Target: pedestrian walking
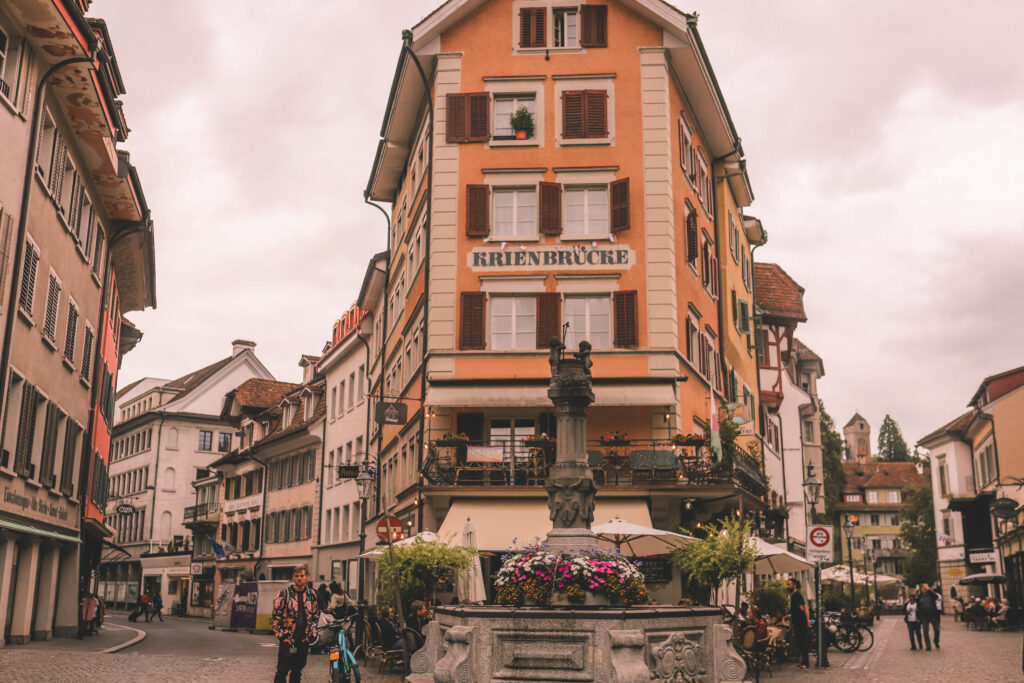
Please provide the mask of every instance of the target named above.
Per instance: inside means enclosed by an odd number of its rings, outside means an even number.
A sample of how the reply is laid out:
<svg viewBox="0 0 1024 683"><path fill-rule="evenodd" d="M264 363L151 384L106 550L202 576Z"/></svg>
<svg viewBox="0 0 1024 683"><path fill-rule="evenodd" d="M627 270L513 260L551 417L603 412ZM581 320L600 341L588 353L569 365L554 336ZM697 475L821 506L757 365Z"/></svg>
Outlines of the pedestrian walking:
<svg viewBox="0 0 1024 683"><path fill-rule="evenodd" d="M796 646L800 652L801 660L798 669L807 669L809 662L809 614L805 598L800 592L800 580L791 578L787 582L787 589L790 594L790 627Z"/></svg>
<svg viewBox="0 0 1024 683"><path fill-rule="evenodd" d="M163 603L162 596L158 593L152 598L152 611L153 615L157 616L162 623L164 621L162 615Z"/></svg>
<svg viewBox="0 0 1024 683"><path fill-rule="evenodd" d="M924 639L926 650L932 650L932 640L930 631L934 633L934 647L939 650L939 611L935 595L927 584L923 584L918 599L918 614Z"/></svg>
<svg viewBox="0 0 1024 683"><path fill-rule="evenodd" d="M147 623L150 622L151 617L150 608L151 599L150 591L146 590L142 595L140 599L140 603L141 609Z"/></svg>
<svg viewBox="0 0 1024 683"><path fill-rule="evenodd" d="M300 683L310 645L317 641L317 627L320 614L317 595L313 589L308 586L308 566L299 564L292 571L292 584L281 591L274 601L272 617L272 628L279 642L278 661L274 683Z"/></svg>
<svg viewBox="0 0 1024 683"><path fill-rule="evenodd" d="M904 619L908 629L908 633L910 640L911 650L917 650L922 648L921 624L919 620L918 611L918 602L916 594L912 594L904 605Z"/></svg>

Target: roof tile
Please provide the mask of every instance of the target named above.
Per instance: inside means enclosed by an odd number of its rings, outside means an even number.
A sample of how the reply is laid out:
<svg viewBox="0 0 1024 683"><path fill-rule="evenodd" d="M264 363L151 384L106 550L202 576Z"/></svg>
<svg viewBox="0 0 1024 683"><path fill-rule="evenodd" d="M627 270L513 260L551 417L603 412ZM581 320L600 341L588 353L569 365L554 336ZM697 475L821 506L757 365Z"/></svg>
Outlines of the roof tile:
<svg viewBox="0 0 1024 683"><path fill-rule="evenodd" d="M777 264L765 263L754 263L755 304L768 316L791 319L804 323L807 319L803 304L803 294L805 290L797 283Z"/></svg>

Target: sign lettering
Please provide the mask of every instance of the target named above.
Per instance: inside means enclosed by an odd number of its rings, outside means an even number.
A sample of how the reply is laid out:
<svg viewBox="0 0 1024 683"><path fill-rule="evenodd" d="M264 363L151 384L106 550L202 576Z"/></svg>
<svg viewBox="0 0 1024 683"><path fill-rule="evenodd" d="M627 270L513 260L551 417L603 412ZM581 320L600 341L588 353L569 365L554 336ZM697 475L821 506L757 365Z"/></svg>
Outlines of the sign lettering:
<svg viewBox="0 0 1024 683"><path fill-rule="evenodd" d="M809 562L823 562L828 563L833 562L833 527L829 525L812 525L808 529L806 548L806 557Z"/></svg>
<svg viewBox="0 0 1024 683"><path fill-rule="evenodd" d="M526 245L498 247L479 247L474 249L467 255L468 261L467 265L476 270L486 269L549 270L553 268L561 268L577 270L586 269L627 269L636 263L635 253L631 248L605 245L595 246L584 244L577 244L569 246L544 246Z"/></svg>

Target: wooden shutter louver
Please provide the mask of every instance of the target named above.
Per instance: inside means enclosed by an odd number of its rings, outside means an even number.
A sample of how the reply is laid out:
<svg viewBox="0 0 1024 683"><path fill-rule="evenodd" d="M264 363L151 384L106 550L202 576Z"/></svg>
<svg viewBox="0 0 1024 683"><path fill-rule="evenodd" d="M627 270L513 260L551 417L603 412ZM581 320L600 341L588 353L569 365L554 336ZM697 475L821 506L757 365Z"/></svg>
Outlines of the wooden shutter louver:
<svg viewBox="0 0 1024 683"><path fill-rule="evenodd" d="M61 285L54 275L50 274L42 332L44 336L52 341L55 341L56 327L58 314L59 298L61 289Z"/></svg>
<svg viewBox="0 0 1024 683"><path fill-rule="evenodd" d="M91 382L92 348L94 341L94 333L92 329L86 327L84 335L81 374L82 381Z"/></svg>
<svg viewBox="0 0 1024 683"><path fill-rule="evenodd" d="M468 131L467 112L467 95L459 93L446 95L446 142L451 143L462 142L466 140Z"/></svg>
<svg viewBox="0 0 1024 683"><path fill-rule="evenodd" d="M31 318L33 306L37 269L39 258L39 253L31 243L26 241L24 256L22 279L19 295L19 305Z"/></svg>
<svg viewBox="0 0 1024 683"><path fill-rule="evenodd" d="M474 185L466 185L466 235L472 237L489 236L489 187L485 185Z"/></svg>
<svg viewBox="0 0 1024 683"><path fill-rule="evenodd" d="M62 465L61 488L61 492L66 496L72 496L74 489L74 477L73 475L75 450L77 450L77 437L81 430L77 424L69 419L65 422L67 423Z"/></svg>
<svg viewBox="0 0 1024 683"><path fill-rule="evenodd" d="M692 263L696 262L698 254L698 235L696 213L691 209L686 218L686 233L687 255L688 261Z"/></svg>
<svg viewBox="0 0 1024 683"><path fill-rule="evenodd" d="M638 346L637 307L637 291L633 290L614 292L614 316L615 320L614 341L615 346L619 348L632 348Z"/></svg>
<svg viewBox="0 0 1024 683"><path fill-rule="evenodd" d="M617 233L630 229L630 212L629 179L625 178L610 183L610 232Z"/></svg>
<svg viewBox="0 0 1024 683"><path fill-rule="evenodd" d="M563 93L562 97L563 109L563 138L570 139L584 138L584 126L583 111L584 93L581 91L568 91Z"/></svg>
<svg viewBox="0 0 1024 683"><path fill-rule="evenodd" d="M36 424L36 413L37 409L35 388L26 382L23 382L23 389L17 437L15 448L14 471L23 477L28 477L28 466L30 459Z"/></svg>
<svg viewBox="0 0 1024 683"><path fill-rule="evenodd" d="M67 324L64 351L64 356L68 361L73 363L75 347L77 339L77 329L79 313L77 308L73 305L69 305L67 319Z"/></svg>
<svg viewBox="0 0 1024 683"><path fill-rule="evenodd" d="M467 95L468 107L468 132L467 141L473 142L478 141L485 141L489 139L489 109L490 95L486 93L475 93Z"/></svg>
<svg viewBox="0 0 1024 683"><path fill-rule="evenodd" d="M461 314L460 348L465 350L484 349L484 320L485 292L463 292L461 296L462 309Z"/></svg>
<svg viewBox="0 0 1024 683"><path fill-rule="evenodd" d="M584 91L585 113L585 137L604 137L608 136L607 125L607 93L603 90Z"/></svg>
<svg viewBox="0 0 1024 683"><path fill-rule="evenodd" d="M536 345L537 349L548 348L549 341L553 338L560 338L560 319L559 314L560 294L546 292L537 295L536 332Z"/></svg>
<svg viewBox="0 0 1024 683"><path fill-rule="evenodd" d="M524 8L520 10L520 47L526 48L535 47L546 47L546 33L545 29L546 17L546 8Z"/></svg>
<svg viewBox="0 0 1024 683"><path fill-rule="evenodd" d="M539 182L539 233L547 235L560 235L562 231L561 208L561 185L557 183Z"/></svg>
<svg viewBox="0 0 1024 683"><path fill-rule="evenodd" d="M581 30L580 43L581 47L607 47L607 5L582 5L580 9L581 13Z"/></svg>
<svg viewBox="0 0 1024 683"><path fill-rule="evenodd" d="M61 417L61 412L54 403L47 403L43 437L39 481L45 486L53 488L55 484L54 472L59 421Z"/></svg>

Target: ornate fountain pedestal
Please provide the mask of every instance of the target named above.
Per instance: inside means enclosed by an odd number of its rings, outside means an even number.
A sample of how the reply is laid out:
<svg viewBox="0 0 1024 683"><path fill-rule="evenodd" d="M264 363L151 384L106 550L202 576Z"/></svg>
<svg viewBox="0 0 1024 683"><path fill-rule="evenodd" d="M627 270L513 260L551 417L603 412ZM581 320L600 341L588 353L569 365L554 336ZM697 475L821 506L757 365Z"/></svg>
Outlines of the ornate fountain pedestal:
<svg viewBox="0 0 1024 683"><path fill-rule="evenodd" d="M746 665L730 644L731 628L723 624L718 607L592 607L572 606L518 607L468 605L436 607L436 621L429 624L424 646L411 657L411 682L560 681L635 683L658 681L678 683L721 683L744 680ZM552 339L550 360L552 376L548 394L555 406L558 427L557 454L545 484L552 527L546 542L555 552L595 549L598 543L592 528L596 488L586 452L586 408L592 403L590 345L583 341L578 352L563 358L564 345Z"/></svg>

